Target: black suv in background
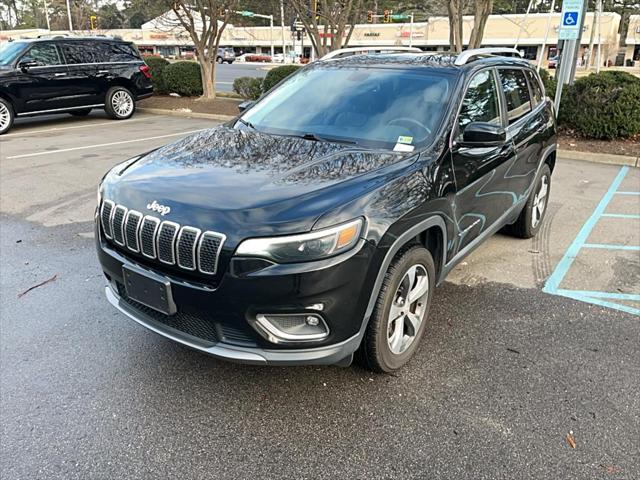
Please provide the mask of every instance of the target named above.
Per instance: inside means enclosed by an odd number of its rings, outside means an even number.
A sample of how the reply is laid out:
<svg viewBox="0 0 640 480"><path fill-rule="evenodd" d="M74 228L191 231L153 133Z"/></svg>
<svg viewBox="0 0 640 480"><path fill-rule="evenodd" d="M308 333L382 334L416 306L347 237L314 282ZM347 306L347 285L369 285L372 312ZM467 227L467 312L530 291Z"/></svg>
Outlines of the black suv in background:
<svg viewBox="0 0 640 480"><path fill-rule="evenodd" d="M291 76L232 121L119 164L106 174L99 188L99 206L96 212L96 237L99 259L107 281L106 298L129 318L166 337L221 358L256 364L349 364L356 351L369 368L385 373L398 369L411 358L429 327L428 314L435 288L464 257L500 228L524 239L539 232L546 210L556 155L556 127L552 102L546 96L536 71L524 60L490 55L494 50L480 50L457 55L416 53L361 55L312 63Z"/></svg>
<svg viewBox="0 0 640 480"><path fill-rule="evenodd" d="M151 73L133 43L106 37L85 38L61 37L50 39L21 40L6 43L0 47L0 134L6 133L11 128L15 117L59 113L70 113L76 116L87 116L93 108L104 108L109 115L116 119L125 119L133 116L136 101L152 95Z"/></svg>

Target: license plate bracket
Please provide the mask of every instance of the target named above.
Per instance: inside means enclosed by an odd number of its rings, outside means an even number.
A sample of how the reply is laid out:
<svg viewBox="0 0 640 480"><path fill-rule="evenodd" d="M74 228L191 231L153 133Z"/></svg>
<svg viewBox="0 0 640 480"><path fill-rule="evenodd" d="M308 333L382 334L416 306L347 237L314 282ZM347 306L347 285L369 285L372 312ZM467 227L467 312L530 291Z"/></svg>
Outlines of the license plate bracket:
<svg viewBox="0 0 640 480"><path fill-rule="evenodd" d="M148 271L123 264L122 268L125 290L129 298L157 311L167 315L172 315L176 313L177 309L173 299L170 281L166 278Z"/></svg>

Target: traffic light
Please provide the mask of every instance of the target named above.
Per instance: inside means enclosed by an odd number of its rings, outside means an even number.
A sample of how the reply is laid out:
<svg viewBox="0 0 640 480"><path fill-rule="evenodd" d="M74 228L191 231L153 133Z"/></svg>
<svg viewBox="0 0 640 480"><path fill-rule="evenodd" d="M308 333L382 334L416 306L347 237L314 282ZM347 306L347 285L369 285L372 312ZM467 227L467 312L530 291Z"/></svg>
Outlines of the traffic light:
<svg viewBox="0 0 640 480"><path fill-rule="evenodd" d="M393 13L389 10L385 10L384 13L383 22L386 23L390 23L391 19L391 13Z"/></svg>
<svg viewBox="0 0 640 480"><path fill-rule="evenodd" d="M370 9L367 14L367 22L369 23L373 23L373 13Z"/></svg>
<svg viewBox="0 0 640 480"><path fill-rule="evenodd" d="M98 27L98 21L97 23L98 18L96 15L92 15L89 17L90 21L90 29L92 30L96 30Z"/></svg>

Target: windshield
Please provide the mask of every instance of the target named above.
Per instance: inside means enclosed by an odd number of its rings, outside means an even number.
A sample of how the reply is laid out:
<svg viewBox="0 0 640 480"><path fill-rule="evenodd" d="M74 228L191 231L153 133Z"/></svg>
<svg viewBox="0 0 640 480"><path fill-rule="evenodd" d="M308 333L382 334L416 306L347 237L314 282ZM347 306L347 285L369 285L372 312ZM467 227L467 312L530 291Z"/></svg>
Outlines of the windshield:
<svg viewBox="0 0 640 480"><path fill-rule="evenodd" d="M314 140L344 141L368 148L376 148L400 151L411 151L420 146L430 143L442 119L452 84L450 75L423 69L395 69L352 67L326 67L321 68L307 68L294 75L241 117L244 124L266 133L306 137Z"/></svg>
<svg viewBox="0 0 640 480"><path fill-rule="evenodd" d="M0 65L8 65L12 63L16 58L26 47L26 43L22 42L6 42L0 46Z"/></svg>

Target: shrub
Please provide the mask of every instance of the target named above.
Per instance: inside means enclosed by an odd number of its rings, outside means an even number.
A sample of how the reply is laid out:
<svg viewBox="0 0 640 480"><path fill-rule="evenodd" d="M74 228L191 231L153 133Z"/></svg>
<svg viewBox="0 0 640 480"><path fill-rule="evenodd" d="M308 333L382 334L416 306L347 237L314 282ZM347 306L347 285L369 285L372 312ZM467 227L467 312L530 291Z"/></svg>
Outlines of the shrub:
<svg viewBox="0 0 640 480"><path fill-rule="evenodd" d="M154 92L161 94L165 94L169 92L167 92L167 87L165 83L163 74L164 68L170 63L162 57L156 56L145 56L145 61L149 68L153 85Z"/></svg>
<svg viewBox="0 0 640 480"><path fill-rule="evenodd" d="M271 57L266 55L248 55L245 57L245 61L250 62L269 62L271 61Z"/></svg>
<svg viewBox="0 0 640 480"><path fill-rule="evenodd" d="M177 93L182 96L198 96L202 95L203 91L200 66L197 62L189 61L180 61L167 65L163 70L163 79L168 91Z"/></svg>
<svg viewBox="0 0 640 480"><path fill-rule="evenodd" d="M617 71L609 71L592 75L576 80L574 84L565 87L561 104L559 119L561 123L585 137L600 139L611 139L621 137L628 137L640 133L640 80L629 73Z"/></svg>
<svg viewBox="0 0 640 480"><path fill-rule="evenodd" d="M262 79L253 77L239 77L234 80L233 84L233 88L234 92L238 94L242 97L246 99L256 100L260 97L261 93L262 83Z"/></svg>
<svg viewBox="0 0 640 480"><path fill-rule="evenodd" d="M301 67L298 65L284 65L271 69L267 74L264 79L262 83L262 91L266 93L267 92L282 80L297 71Z"/></svg>
<svg viewBox="0 0 640 480"><path fill-rule="evenodd" d="M547 70L541 69L539 73L547 95L551 98L555 98L557 83L555 77L551 76Z"/></svg>

